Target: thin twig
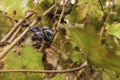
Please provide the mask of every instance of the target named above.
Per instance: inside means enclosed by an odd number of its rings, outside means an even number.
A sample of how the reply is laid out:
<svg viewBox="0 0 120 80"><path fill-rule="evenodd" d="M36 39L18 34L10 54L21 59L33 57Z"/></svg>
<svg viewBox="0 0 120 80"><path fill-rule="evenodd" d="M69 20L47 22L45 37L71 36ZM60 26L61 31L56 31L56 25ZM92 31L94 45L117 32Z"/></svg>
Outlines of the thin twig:
<svg viewBox="0 0 120 80"><path fill-rule="evenodd" d="M24 32L21 33L19 37L18 37L8 46L0 53L0 61L6 54L7 56L7 54L14 46L19 40L21 40L28 31L30 29L26 28L24 31ZM34 20L31 24L30 26L35 26L41 19L43 17L48 13L55 7L60 3L56 3L47 10L43 13L41 17L39 17L39 19Z"/></svg>
<svg viewBox="0 0 120 80"><path fill-rule="evenodd" d="M7 53L13 48L11 47L15 47L14 46L18 41L22 39L23 36L27 33L29 29L27 29L29 28L25 29L23 33L18 37L8 46L0 53L0 61L6 54L7 56ZM32 26L34 26L38 21L39 20L35 20L31 25Z"/></svg>
<svg viewBox="0 0 120 80"><path fill-rule="evenodd" d="M22 26L19 26L12 36L9 40L8 42L11 43L16 37L20 30L21 30Z"/></svg>
<svg viewBox="0 0 120 80"><path fill-rule="evenodd" d="M102 2L103 1L99 0L100 5L103 12L106 14L106 12L105 12L103 7Z"/></svg>
<svg viewBox="0 0 120 80"><path fill-rule="evenodd" d="M104 39L105 37L104 31L105 33L105 24L109 19L110 15L109 14L105 14L105 15L102 22L101 27L101 29L99 33L100 37L100 42L101 44Z"/></svg>
<svg viewBox="0 0 120 80"><path fill-rule="evenodd" d="M60 17L56 27L55 28L54 35L52 39L53 42L56 34L57 34L57 30L61 22L62 18L64 14L65 8L65 2L64 2L61 14L60 13Z"/></svg>
<svg viewBox="0 0 120 80"><path fill-rule="evenodd" d="M65 8L65 0L64 2L61 14L57 25L56 30L58 28L61 22L62 18L64 14Z"/></svg>
<svg viewBox="0 0 120 80"><path fill-rule="evenodd" d="M57 50L55 50L52 46L51 49L55 51L58 55L59 57L66 65L67 66L70 68L70 65L67 63L69 62L67 62L61 57L60 52L58 54ZM76 73L74 72L72 72L76 77L78 80L78 77Z"/></svg>
<svg viewBox="0 0 120 80"><path fill-rule="evenodd" d="M46 42L44 42L40 48L39 51L42 52L44 51L46 47L44 46L46 46ZM61 18L60 16L59 21L57 26L59 26L59 25L61 21L62 16ZM62 10L61 15L63 15L64 11L65 10ZM63 6L63 8L64 8L64 7ZM55 32L54 33L55 35ZM53 37L54 39L54 36Z"/></svg>
<svg viewBox="0 0 120 80"><path fill-rule="evenodd" d="M5 42L15 31L24 21L33 15L32 11L31 13L30 13L26 16L25 17L25 18L18 20L20 21L16 24L15 25L8 33L1 41L1 42Z"/></svg>
<svg viewBox="0 0 120 80"><path fill-rule="evenodd" d="M41 18L45 16L47 14L61 2L58 2L56 3L47 10L42 14Z"/></svg>
<svg viewBox="0 0 120 80"><path fill-rule="evenodd" d="M4 73L13 72L25 72L38 73L67 73L71 72L78 71L86 67L87 67L88 63L87 65L87 62L84 62L84 64L78 67L65 70L29 70L25 69L19 70L0 70L0 73Z"/></svg>
<svg viewBox="0 0 120 80"><path fill-rule="evenodd" d="M56 28L59 26L64 13L64 8L65 4L64 2L61 14ZM46 42L44 42L40 48L39 51L42 52L45 50L46 46ZM54 32L54 36L53 35L52 41L53 41L55 34L56 36L56 29ZM63 0L63 1L64 1L65 0Z"/></svg>

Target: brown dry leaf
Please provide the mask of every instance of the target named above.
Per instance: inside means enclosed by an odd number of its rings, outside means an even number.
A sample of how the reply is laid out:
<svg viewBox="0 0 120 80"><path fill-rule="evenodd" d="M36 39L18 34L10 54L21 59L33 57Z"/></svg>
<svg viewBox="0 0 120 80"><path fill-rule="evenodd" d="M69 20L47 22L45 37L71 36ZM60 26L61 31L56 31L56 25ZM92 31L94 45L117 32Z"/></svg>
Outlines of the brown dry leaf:
<svg viewBox="0 0 120 80"><path fill-rule="evenodd" d="M45 49L45 50L47 58L46 59L48 63L49 63L54 67L56 67L58 65L58 61L59 59L57 55L55 53L51 48L49 48Z"/></svg>

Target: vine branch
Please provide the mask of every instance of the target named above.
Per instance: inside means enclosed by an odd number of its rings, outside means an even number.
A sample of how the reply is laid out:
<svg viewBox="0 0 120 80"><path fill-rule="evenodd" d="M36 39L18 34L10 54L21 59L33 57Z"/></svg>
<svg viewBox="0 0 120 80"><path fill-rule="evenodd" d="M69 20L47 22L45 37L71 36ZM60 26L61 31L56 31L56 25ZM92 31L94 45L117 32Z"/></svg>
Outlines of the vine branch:
<svg viewBox="0 0 120 80"><path fill-rule="evenodd" d="M9 40L8 42L11 43L15 38L19 32L21 30L22 26L19 26L16 30L13 35Z"/></svg>
<svg viewBox="0 0 120 80"><path fill-rule="evenodd" d="M71 72L78 71L86 67L87 67L88 63L87 65L87 62L85 62L80 66L78 67L65 70L29 70L25 69L19 70L0 70L0 73L15 72L25 72L38 73L67 73Z"/></svg>
<svg viewBox="0 0 120 80"><path fill-rule="evenodd" d="M105 23L109 20L110 16L110 14L105 14L103 18L103 20L101 24L101 28L99 33L100 37L100 39L99 43L102 43L105 37L105 31L106 33L105 28Z"/></svg>
<svg viewBox="0 0 120 80"><path fill-rule="evenodd" d="M106 12L105 12L103 7L102 2L103 1L99 0L100 5L103 12L106 14Z"/></svg>
<svg viewBox="0 0 120 80"><path fill-rule="evenodd" d="M52 39L52 42L55 38L56 33L57 35L57 30L60 25L62 18L64 14L65 8L65 0L64 1L61 14L60 13L60 17L56 27L55 28L54 35Z"/></svg>
<svg viewBox="0 0 120 80"><path fill-rule="evenodd" d="M25 17L25 18L18 20L20 21L16 24L14 26L8 33L1 41L1 42L5 42L14 32L24 21L33 15L32 11L31 13L30 13L26 16Z"/></svg>
<svg viewBox="0 0 120 80"><path fill-rule="evenodd" d="M23 32L18 36L20 37L18 37L8 46L0 53L0 61L6 54L7 56L7 54L14 46L18 41L22 39L24 35L28 32L29 29L27 28L23 31L25 32ZM60 3L58 2L56 3L43 13L42 16L35 20L29 25L31 26L35 26L41 19L43 17L55 7ZM20 24L19 23L19 25L20 25Z"/></svg>

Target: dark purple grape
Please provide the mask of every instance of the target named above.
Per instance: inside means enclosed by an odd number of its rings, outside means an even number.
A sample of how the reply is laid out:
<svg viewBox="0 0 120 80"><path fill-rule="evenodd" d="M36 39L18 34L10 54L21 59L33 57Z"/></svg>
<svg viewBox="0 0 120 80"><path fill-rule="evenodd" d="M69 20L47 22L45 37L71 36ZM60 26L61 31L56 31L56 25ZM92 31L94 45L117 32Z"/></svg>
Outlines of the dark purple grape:
<svg viewBox="0 0 120 80"><path fill-rule="evenodd" d="M33 28L35 27L29 26L29 30L35 33L34 34L32 37L32 40L35 41L36 40L40 40L40 41L44 39L46 41L51 41L52 38L54 34L52 30L48 30L50 29L46 26L42 27L42 29L39 27Z"/></svg>
<svg viewBox="0 0 120 80"><path fill-rule="evenodd" d="M50 29L46 26L42 27L43 32L44 30L48 30Z"/></svg>
<svg viewBox="0 0 120 80"><path fill-rule="evenodd" d="M41 32L35 32L35 34L38 40L42 40L44 37L43 33Z"/></svg>
<svg viewBox="0 0 120 80"><path fill-rule="evenodd" d="M54 34L53 31L49 30L44 30L44 32L45 38L44 36L45 41L50 41L52 38Z"/></svg>
<svg viewBox="0 0 120 80"><path fill-rule="evenodd" d="M47 36L45 36L44 39L46 41L51 41L51 37Z"/></svg>
<svg viewBox="0 0 120 80"><path fill-rule="evenodd" d="M41 31L41 28L39 27L34 28L37 30L35 31Z"/></svg>
<svg viewBox="0 0 120 80"><path fill-rule="evenodd" d="M52 30L45 30L44 33L48 36L53 36L54 34Z"/></svg>
<svg viewBox="0 0 120 80"><path fill-rule="evenodd" d="M30 31L35 32L36 32L36 29L34 27L30 26L28 27Z"/></svg>
<svg viewBox="0 0 120 80"><path fill-rule="evenodd" d="M35 35L33 35L32 38L33 41L37 40L37 36Z"/></svg>

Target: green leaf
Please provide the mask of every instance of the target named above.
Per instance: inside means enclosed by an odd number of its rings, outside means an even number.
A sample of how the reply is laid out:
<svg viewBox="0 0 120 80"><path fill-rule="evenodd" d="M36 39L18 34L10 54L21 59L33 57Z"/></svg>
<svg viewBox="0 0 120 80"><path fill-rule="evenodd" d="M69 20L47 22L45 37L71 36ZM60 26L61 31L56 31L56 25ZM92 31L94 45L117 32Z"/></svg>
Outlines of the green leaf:
<svg viewBox="0 0 120 80"><path fill-rule="evenodd" d="M107 74L107 73L104 72L103 75L103 80L112 80L110 78Z"/></svg>
<svg viewBox="0 0 120 80"><path fill-rule="evenodd" d="M83 60L83 56L80 51L79 48L75 49L75 48L72 44L71 42L67 42L64 44L64 48L63 48L68 58L69 59L73 61L73 62L77 62L78 64Z"/></svg>
<svg viewBox="0 0 120 80"><path fill-rule="evenodd" d="M26 6L29 0L11 0L13 1L5 0L1 0L0 3L0 10L3 10L1 11L6 12L9 17L16 19L23 17L24 14L25 16L25 11L29 9L27 6Z"/></svg>
<svg viewBox="0 0 120 80"><path fill-rule="evenodd" d="M94 28L91 24L86 24L85 27L85 29L81 29L80 27L72 26L64 26L67 28L68 36L69 36L71 41L73 45L79 47L82 52L86 54L84 55L88 57L87 58L89 64L93 64L98 67L107 68L111 69L115 71L120 72L120 64L118 64L120 60L120 56L117 56L116 53L112 53L108 50L107 50L105 46L101 45L99 41L100 39L99 35L97 33Z"/></svg>
<svg viewBox="0 0 120 80"><path fill-rule="evenodd" d="M30 46L22 46L25 48L22 48L21 53L19 55L15 53L13 52L15 51L10 51L8 55L5 57L3 61L5 65L4 64L4 69L12 70L17 69L37 69L41 70L45 68L44 67L42 61L42 54L40 54L37 50ZM28 80L33 80L34 79L37 78L41 78L42 76L42 74L38 74L32 73L34 74L26 73L3 73L2 76L4 80L4 78L7 79L13 79L14 77L14 80L22 80L27 79L31 77L34 76L33 79L31 78L31 79Z"/></svg>
<svg viewBox="0 0 120 80"><path fill-rule="evenodd" d="M0 13L0 32L1 32L5 33L3 32L8 32L8 29L9 31L12 26L13 24L13 21L10 20L12 19L10 19L2 13ZM1 34L2 34L3 33L1 33Z"/></svg>
<svg viewBox="0 0 120 80"><path fill-rule="evenodd" d="M75 51L74 50L70 57L71 58L73 62L78 62L78 63L82 62L83 58L82 60L82 55L79 53L81 52Z"/></svg>
<svg viewBox="0 0 120 80"><path fill-rule="evenodd" d="M0 10L7 13L7 17L8 16L13 19L17 19L16 20L21 18L27 14L24 14L28 11L32 11L38 13L36 14L40 14L46 9L42 7L46 7L42 5L46 5L42 3L44 1L40 0L37 2L39 3L36 3L32 0L11 0L13 1L5 0L1 0L0 3Z"/></svg>
<svg viewBox="0 0 120 80"><path fill-rule="evenodd" d="M60 54L64 60L65 61L68 63L72 61L73 62L78 63L76 64L80 64L84 59L83 55L82 55L80 50L78 50L82 48L80 47L81 43L82 43L84 47L85 47L83 42L78 41L82 39L79 39L78 34L74 33L77 32L78 32L82 33L79 31L75 31L75 30L68 27L69 26L71 25L60 25L66 27L66 29L64 28L60 28L59 33L55 38L56 39L53 43L54 47L56 50L57 51L62 53ZM77 26L79 29L76 30L82 29L80 28L81 24L79 24ZM70 30L71 32L75 32L70 34L69 34ZM87 41L82 40L85 42ZM77 37L74 36L75 34L76 36ZM81 35L83 34L79 34ZM70 37L70 41L69 39Z"/></svg>
<svg viewBox="0 0 120 80"><path fill-rule="evenodd" d="M100 18L104 15L103 14L102 10L100 10L100 6L98 0L78 0L77 7L78 14L80 19L83 19L89 17L90 21L92 19L96 19L97 20L102 19Z"/></svg>
<svg viewBox="0 0 120 80"><path fill-rule="evenodd" d="M116 75L117 74L113 71L108 69L104 69L103 74L103 80L117 80Z"/></svg>
<svg viewBox="0 0 120 80"><path fill-rule="evenodd" d="M98 33L93 33L92 27L88 28L89 26L88 24L86 28L86 30L88 33L87 32L88 38L90 42L89 52L87 56L88 56L88 62L91 64L93 64L98 67L107 68L115 71L120 72L120 64L118 64L120 60L120 56L117 56L116 53L110 52L110 50L109 50L104 46L99 43L100 38L99 37L97 34Z"/></svg>
<svg viewBox="0 0 120 80"><path fill-rule="evenodd" d="M111 25L108 29L108 33L115 36L116 37L120 39L120 23L115 24L115 23Z"/></svg>
<svg viewBox="0 0 120 80"><path fill-rule="evenodd" d="M84 31L84 30L77 26L67 25L66 26L67 33L70 38L71 42L73 45L73 46L78 47L83 51L85 51L86 52L88 47L88 43L89 45L87 38L86 40L87 37L85 32Z"/></svg>
<svg viewBox="0 0 120 80"><path fill-rule="evenodd" d="M47 0L49 3L53 3L54 0Z"/></svg>
<svg viewBox="0 0 120 80"><path fill-rule="evenodd" d="M58 74L51 79L49 80L66 80L66 78L64 74Z"/></svg>
<svg viewBox="0 0 120 80"><path fill-rule="evenodd" d="M66 20L67 18L70 23L75 23L79 22L79 18L76 10L76 7L73 7L70 13L70 15L69 13L66 17Z"/></svg>

